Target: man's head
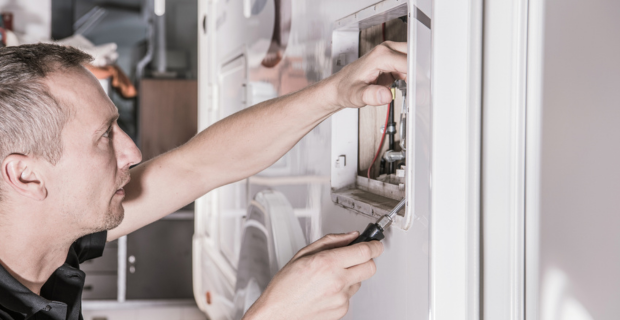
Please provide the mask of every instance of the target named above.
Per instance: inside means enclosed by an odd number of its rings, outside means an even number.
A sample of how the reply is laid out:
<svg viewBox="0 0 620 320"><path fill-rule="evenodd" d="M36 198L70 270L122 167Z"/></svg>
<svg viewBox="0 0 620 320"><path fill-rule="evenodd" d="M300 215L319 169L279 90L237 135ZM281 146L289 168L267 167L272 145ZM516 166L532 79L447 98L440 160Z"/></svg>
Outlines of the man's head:
<svg viewBox="0 0 620 320"><path fill-rule="evenodd" d="M0 159L2 163L2 179L0 183L0 198L3 216L17 211L24 218L51 223L57 228L70 228L66 231L71 237L115 227L122 221L124 212L121 203L124 197L123 187L129 180L129 167L141 160L140 153L133 142L117 125L118 112L98 82L82 65L91 60L90 56L76 49L48 44L38 44L0 49Z"/></svg>

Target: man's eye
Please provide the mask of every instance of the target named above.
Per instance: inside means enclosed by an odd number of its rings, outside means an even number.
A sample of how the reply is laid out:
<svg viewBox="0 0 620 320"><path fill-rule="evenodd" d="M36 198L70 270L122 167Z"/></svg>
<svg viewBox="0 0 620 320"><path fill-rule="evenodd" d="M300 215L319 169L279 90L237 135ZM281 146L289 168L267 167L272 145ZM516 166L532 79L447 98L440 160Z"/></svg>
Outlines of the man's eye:
<svg viewBox="0 0 620 320"><path fill-rule="evenodd" d="M103 135L103 137L108 138L111 136L112 132L112 127L110 127Z"/></svg>

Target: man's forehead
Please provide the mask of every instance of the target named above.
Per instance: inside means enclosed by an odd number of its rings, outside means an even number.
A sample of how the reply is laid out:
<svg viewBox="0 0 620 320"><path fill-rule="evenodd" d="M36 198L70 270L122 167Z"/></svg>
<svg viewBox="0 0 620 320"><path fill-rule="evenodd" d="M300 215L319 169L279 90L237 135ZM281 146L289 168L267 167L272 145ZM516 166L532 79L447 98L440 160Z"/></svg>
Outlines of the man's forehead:
<svg viewBox="0 0 620 320"><path fill-rule="evenodd" d="M64 108L69 108L68 112L73 119L79 120L79 122L98 122L105 121L110 118L116 117L118 113L116 108L106 95L100 84L92 74L84 68L73 68L51 73L46 77L45 81L49 88L51 93Z"/></svg>

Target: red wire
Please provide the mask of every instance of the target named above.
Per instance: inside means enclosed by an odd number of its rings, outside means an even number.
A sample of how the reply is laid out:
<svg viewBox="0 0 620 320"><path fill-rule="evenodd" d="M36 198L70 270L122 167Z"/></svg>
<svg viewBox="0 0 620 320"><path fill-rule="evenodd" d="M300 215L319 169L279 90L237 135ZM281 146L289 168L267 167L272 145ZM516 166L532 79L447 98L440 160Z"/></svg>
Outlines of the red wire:
<svg viewBox="0 0 620 320"><path fill-rule="evenodd" d="M386 133L388 129L387 128L389 117L390 110L391 106L391 103L386 106L388 107L387 112L386 119L383 132L382 135L381 141L377 151L371 164L369 168L368 167L367 176L369 180L370 178L370 173L373 166L382 148L382 147Z"/></svg>
<svg viewBox="0 0 620 320"><path fill-rule="evenodd" d="M385 41L386 41L386 25L384 22L382 25L382 40Z"/></svg>
<svg viewBox="0 0 620 320"><path fill-rule="evenodd" d="M370 179L370 173L373 166L382 148L385 136L387 131L387 127L390 113L391 104L390 102L387 106L387 110L386 119L382 136L380 144L371 164L367 172L367 178ZM384 42L386 39L385 27L387 26L383 22L382 27L382 36Z"/></svg>

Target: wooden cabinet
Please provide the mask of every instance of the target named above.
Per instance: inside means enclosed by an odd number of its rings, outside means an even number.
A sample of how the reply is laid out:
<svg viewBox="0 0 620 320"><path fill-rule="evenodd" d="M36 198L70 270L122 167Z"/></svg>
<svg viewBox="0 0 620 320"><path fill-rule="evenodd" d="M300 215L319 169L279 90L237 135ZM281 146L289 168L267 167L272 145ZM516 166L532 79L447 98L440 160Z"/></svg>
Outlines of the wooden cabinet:
<svg viewBox="0 0 620 320"><path fill-rule="evenodd" d="M197 80L167 79L143 79L140 84L139 99L140 103L139 110L139 144L143 157L143 162L185 143L197 133Z"/></svg>

